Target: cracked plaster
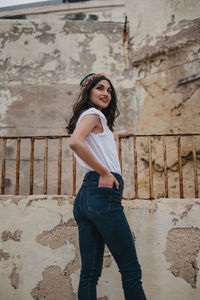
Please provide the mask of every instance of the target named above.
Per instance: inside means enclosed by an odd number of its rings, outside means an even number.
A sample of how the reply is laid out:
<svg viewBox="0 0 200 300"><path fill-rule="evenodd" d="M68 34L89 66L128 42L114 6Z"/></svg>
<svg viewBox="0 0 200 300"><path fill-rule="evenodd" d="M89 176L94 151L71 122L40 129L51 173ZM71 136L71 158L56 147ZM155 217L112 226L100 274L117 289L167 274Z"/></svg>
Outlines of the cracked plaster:
<svg viewBox="0 0 200 300"><path fill-rule="evenodd" d="M80 269L80 255L78 245L78 236L77 227L72 215L73 197L49 195L44 197L45 196L1 196L0 204L1 208L0 212L1 228L2 228L0 246L2 248L0 266L10 277L10 283L5 281L1 289L6 297L14 300L13 289L20 295L24 294L22 300L31 298L40 299L51 299L58 300L69 295L70 299L75 299ZM189 297L191 285L198 295L198 274L199 258L197 257L199 229L199 207L200 203L198 199L178 199L138 200L132 201L124 200L123 205L135 242L140 261L142 265L144 286L148 296L160 288L165 295L166 282L172 286L172 294L176 293L173 287L177 286ZM99 284L98 298L106 297L110 300L115 300L117 294L121 300L123 294L120 283L120 275L112 256L106 246L104 255L103 272ZM182 256L178 256L182 247L183 240L186 244L190 259L188 262L191 267L189 274L187 265L177 263ZM23 231L20 240L14 238L19 230ZM181 280L174 286L174 275ZM179 222L175 226L173 222L175 216ZM159 293L154 295L154 300L159 300ZM5 216L13 216L12 221ZM191 234L191 243L187 240ZM184 260L188 257L183 252ZM158 272L160 280L156 280ZM176 263L180 266L178 272ZM26 276L31 270L31 276ZM152 270L150 275L148 270ZM37 264L37 268L33 267Z"/></svg>
<svg viewBox="0 0 200 300"><path fill-rule="evenodd" d="M112 57L112 53L114 47L114 55L119 57L121 50L118 43L121 39L121 25L113 23L102 23L100 25L82 22L75 24L72 22L59 22L54 26L50 26L44 23L38 24L33 22L25 21L21 23L11 21L12 26L8 27L8 31L3 27L0 38L1 44L1 54L2 68L3 72L1 78L1 82L8 82L12 85L22 81L24 84L36 82L39 84L59 81L65 82L74 78L75 82L77 77L80 78L92 69L105 67L101 64L95 65L96 59L96 55L101 55L95 42L95 34L102 35L104 39L104 44L108 46L104 50L105 55L104 60L108 75L113 73L111 65L117 61ZM18 47L13 47L14 43ZM30 51L32 55L27 55ZM34 52L31 51L34 46Z"/></svg>
<svg viewBox="0 0 200 300"><path fill-rule="evenodd" d="M196 288L198 269L199 271L198 265L196 260L200 250L200 228L188 227L190 228L173 228L168 232L166 249L164 253L166 257L167 261L171 262L169 269L175 277L179 277L182 278L190 284L192 288Z"/></svg>

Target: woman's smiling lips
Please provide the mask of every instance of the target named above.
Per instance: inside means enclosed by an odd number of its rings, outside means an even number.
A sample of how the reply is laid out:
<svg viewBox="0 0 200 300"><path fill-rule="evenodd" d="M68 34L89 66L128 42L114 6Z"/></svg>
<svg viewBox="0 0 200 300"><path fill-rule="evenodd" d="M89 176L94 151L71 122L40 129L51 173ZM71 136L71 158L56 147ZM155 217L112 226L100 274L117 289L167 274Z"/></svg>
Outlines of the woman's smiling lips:
<svg viewBox="0 0 200 300"><path fill-rule="evenodd" d="M109 102L107 101L109 100L105 98L101 98L103 99L99 99L105 103Z"/></svg>

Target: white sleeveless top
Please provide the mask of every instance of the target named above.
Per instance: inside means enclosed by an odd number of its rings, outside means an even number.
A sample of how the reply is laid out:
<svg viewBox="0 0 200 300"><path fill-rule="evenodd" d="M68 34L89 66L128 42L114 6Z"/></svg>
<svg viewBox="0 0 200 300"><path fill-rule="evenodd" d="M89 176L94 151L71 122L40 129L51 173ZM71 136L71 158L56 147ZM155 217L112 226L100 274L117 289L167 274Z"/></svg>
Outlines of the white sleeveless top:
<svg viewBox="0 0 200 300"><path fill-rule="evenodd" d="M112 132L107 125L107 120L104 114L99 110L93 107L84 111L79 117L76 123L76 127L80 121L85 115L90 114L98 114L103 128L103 132L95 134L96 133L90 132L90 133L85 140L85 142L88 147L96 159L107 169L111 172L115 172L121 175L121 171L120 164L118 156L117 148L115 142L114 137ZM95 171L81 159L79 157L75 152L74 154L75 156L77 161L82 167L83 174L84 173L86 173L90 171Z"/></svg>

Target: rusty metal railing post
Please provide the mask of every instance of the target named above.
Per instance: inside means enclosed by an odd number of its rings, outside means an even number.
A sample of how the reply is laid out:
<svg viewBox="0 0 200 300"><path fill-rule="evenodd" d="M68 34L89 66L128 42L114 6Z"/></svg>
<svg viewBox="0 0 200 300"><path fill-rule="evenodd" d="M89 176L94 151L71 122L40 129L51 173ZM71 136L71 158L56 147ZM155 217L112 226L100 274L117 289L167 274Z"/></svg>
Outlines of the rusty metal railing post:
<svg viewBox="0 0 200 300"><path fill-rule="evenodd" d="M164 170L164 190L165 190L164 194L165 198L168 198L168 179L167 164L167 160L166 145L166 140L165 136L162 136L163 146L163 154Z"/></svg>
<svg viewBox="0 0 200 300"><path fill-rule="evenodd" d="M195 194L195 198L198 198L199 189L198 186L198 180L197 165L196 152L195 145L194 136L192 136L192 148L193 154L194 170L194 182Z"/></svg>
<svg viewBox="0 0 200 300"><path fill-rule="evenodd" d="M119 138L119 158L121 170L122 172L122 149L121 138Z"/></svg>
<svg viewBox="0 0 200 300"><path fill-rule="evenodd" d="M4 195L5 191L5 182L6 166L6 143L7 141L5 137L3 137L3 151L2 162L1 177L1 194Z"/></svg>
<svg viewBox="0 0 200 300"><path fill-rule="evenodd" d="M59 137L59 141L58 156L58 178L57 193L59 196L61 193L61 183L62 167L62 137Z"/></svg>
<svg viewBox="0 0 200 300"><path fill-rule="evenodd" d="M29 194L32 195L33 193L33 185L34 169L34 146L35 138L33 137L31 137L31 147L30 162L30 190Z"/></svg>
<svg viewBox="0 0 200 300"><path fill-rule="evenodd" d="M150 199L153 199L153 179L152 164L152 151L151 140L151 136L149 136L148 139L148 151L149 167L149 187L150 195Z"/></svg>
<svg viewBox="0 0 200 300"><path fill-rule="evenodd" d="M17 146L16 161L16 180L15 191L15 195L19 195L19 187L20 171L20 148L21 138L18 137L17 140Z"/></svg>
<svg viewBox="0 0 200 300"><path fill-rule="evenodd" d="M183 189L183 175L182 166L181 151L181 144L180 135L178 135L177 138L178 155L178 162L179 178L179 186L180 194L180 198L184 198Z"/></svg>
<svg viewBox="0 0 200 300"><path fill-rule="evenodd" d="M48 139L46 136L45 140L44 151L44 180L43 193L46 194L47 194L47 182L48 166Z"/></svg>
<svg viewBox="0 0 200 300"><path fill-rule="evenodd" d="M134 134L133 138L133 142L134 154L134 182L135 194L135 198L136 198L140 197L138 195L138 178L137 173L138 175L137 162L137 148L136 141L136 137Z"/></svg>

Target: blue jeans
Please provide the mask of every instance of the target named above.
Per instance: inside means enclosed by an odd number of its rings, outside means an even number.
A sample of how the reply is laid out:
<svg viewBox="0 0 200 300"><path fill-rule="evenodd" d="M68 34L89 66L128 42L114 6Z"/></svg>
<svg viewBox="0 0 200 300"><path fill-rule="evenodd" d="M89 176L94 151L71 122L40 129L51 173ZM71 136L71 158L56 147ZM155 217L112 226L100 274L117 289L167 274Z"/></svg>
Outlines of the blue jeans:
<svg viewBox="0 0 200 300"><path fill-rule="evenodd" d="M114 183L113 188L102 187L98 187L99 175L96 171L89 171L85 176L81 187L75 199L73 211L74 217L78 226L79 234L79 244L82 264L78 292L78 300L96 300L96 286L102 271L104 248L106 244L117 264L121 274L123 291L126 300L145 300L146 298L142 286L141 278L142 274L140 265L138 261L134 242L131 231L121 204L121 197L124 186L124 182L121 176L117 173L112 172L120 184L118 190Z"/></svg>

